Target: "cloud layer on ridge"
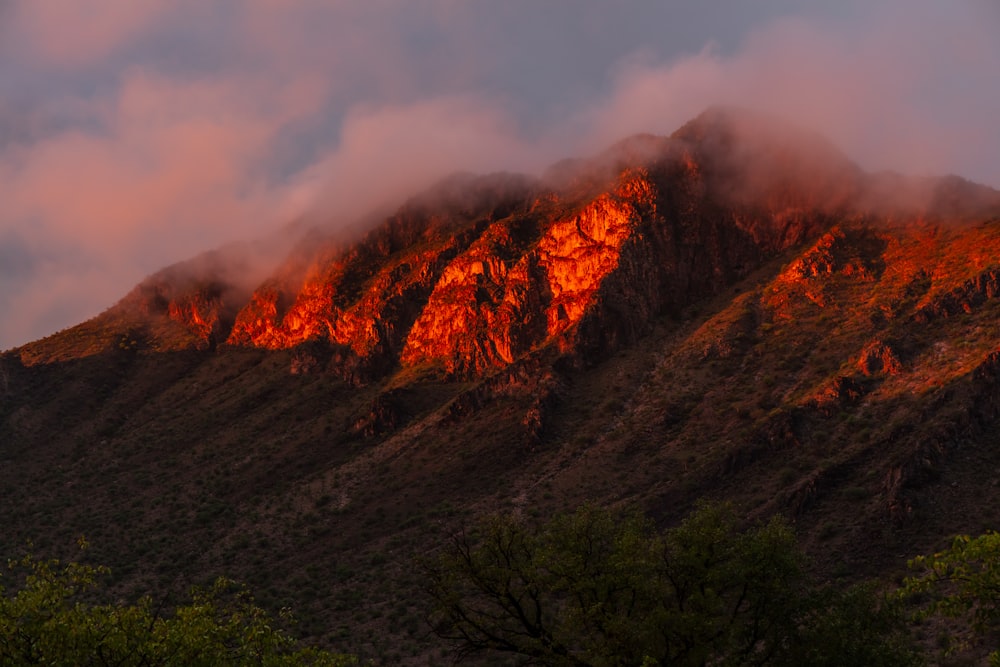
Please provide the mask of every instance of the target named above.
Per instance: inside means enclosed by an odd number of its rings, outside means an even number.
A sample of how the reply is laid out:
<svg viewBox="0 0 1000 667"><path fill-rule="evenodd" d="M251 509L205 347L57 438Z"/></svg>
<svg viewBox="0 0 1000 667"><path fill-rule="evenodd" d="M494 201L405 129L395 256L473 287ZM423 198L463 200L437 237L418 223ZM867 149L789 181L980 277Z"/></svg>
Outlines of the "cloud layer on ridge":
<svg viewBox="0 0 1000 667"><path fill-rule="evenodd" d="M640 131L668 133L712 103L737 104L775 113L825 134L865 168L922 173L953 172L1000 187L1000 86L1000 48L994 39L1000 15L986 2L935 3L928 0L840 4L835 12L815 2L765 1L752 13L739 3L716 0L692 7L684 3L575 1L489 3L422 0L412 2L236 0L112 0L95 9L73 0L0 4L0 245L0 350L81 321L110 305L146 274L228 241L259 236L305 212L332 225L350 223L375 206L392 205L451 171L539 170L558 158L595 152L623 136Z"/></svg>

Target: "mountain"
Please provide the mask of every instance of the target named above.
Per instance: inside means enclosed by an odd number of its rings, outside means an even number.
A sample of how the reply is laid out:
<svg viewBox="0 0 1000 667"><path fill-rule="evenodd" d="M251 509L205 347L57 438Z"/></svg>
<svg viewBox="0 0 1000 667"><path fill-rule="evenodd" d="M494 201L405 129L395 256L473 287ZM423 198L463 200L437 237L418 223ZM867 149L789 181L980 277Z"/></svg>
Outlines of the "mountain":
<svg viewBox="0 0 1000 667"><path fill-rule="evenodd" d="M98 318L0 355L0 511L7 519L0 543L12 555L30 541L38 553L72 557L76 536L86 534L94 560L111 564L119 593L178 590L224 573L248 582L266 607L294 606L306 637L389 662L425 661L438 650L423 628L413 557L433 553L450 533L489 511L506 510L542 517L587 501L640 506L664 526L674 524L701 498L729 499L750 519L782 512L792 518L820 573L830 577L896 576L911 555L935 549L953 534L995 528L1000 520L999 454L994 433L1000 408L1000 192L952 176L936 179L866 173L821 137L749 111L717 107L666 137L635 135L592 158L561 161L540 177L454 175L355 237L316 229L302 237L262 278L259 246L232 246L165 269L144 281Z"/></svg>

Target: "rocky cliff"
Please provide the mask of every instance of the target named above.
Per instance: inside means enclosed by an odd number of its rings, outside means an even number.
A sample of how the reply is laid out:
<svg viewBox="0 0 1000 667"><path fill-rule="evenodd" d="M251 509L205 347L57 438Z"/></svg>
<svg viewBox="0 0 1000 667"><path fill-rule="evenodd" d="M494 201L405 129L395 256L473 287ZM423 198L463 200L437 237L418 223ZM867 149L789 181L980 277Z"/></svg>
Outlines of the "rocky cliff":
<svg viewBox="0 0 1000 667"><path fill-rule="evenodd" d="M146 280L103 317L119 335L159 349L214 348L219 344L275 350L310 344L297 368L315 369L333 364L360 381L402 367L431 365L454 377L479 377L545 347L590 363L646 334L656 316L673 314L735 282L774 257L825 232L836 220L948 214L996 205L996 193L957 179L932 181L866 175L819 137L746 112L713 108L666 138L641 135L623 141L596 158L562 162L541 179L503 174L484 177L459 176L412 200L355 242L316 231L288 256L282 265L248 295L235 262L218 254L173 267ZM835 257L820 258L817 250L808 271L832 270ZM45 351L29 345L25 359L46 358Z"/></svg>
<svg viewBox="0 0 1000 667"><path fill-rule="evenodd" d="M350 626L362 655L378 655L382 644L423 651L426 635L414 620L412 556L431 552L449 531L498 508L541 516L591 501L639 505L663 525L676 521L701 497L730 500L750 519L781 512L791 517L820 570L829 576L898 575L907 556L933 550L955 532L979 532L1000 524L1000 452L995 445L1000 329L1000 192L953 177L930 179L865 173L821 138L753 114L716 108L666 137L634 136L592 158L562 161L541 176L453 176L353 237L317 228L276 259L237 245L158 272L98 318L0 356L0 514L9 518L0 546L12 550L28 541L57 551L83 533L119 574L122 591L225 572L264 588L262 601L277 608L309 591L296 607L309 619L304 633L325 642L332 627Z"/></svg>
<svg viewBox="0 0 1000 667"><path fill-rule="evenodd" d="M594 361L649 331L650 322L661 313L675 313L749 273L769 258L823 231L833 215L844 213L859 173L842 157L810 136L779 129L766 120L719 110L706 113L668 138L637 135L593 159L562 163L541 180L518 176L457 177L413 200L354 243L317 233L290 255L281 267L247 296L232 270L225 274L208 260L176 266L149 278L104 317L106 328L158 349L213 348L218 344L269 349L325 344L331 351L308 367L334 360L370 377L398 367L432 365L453 376L474 377L503 367L524 355L547 347ZM47 358L39 346L30 346L25 358Z"/></svg>

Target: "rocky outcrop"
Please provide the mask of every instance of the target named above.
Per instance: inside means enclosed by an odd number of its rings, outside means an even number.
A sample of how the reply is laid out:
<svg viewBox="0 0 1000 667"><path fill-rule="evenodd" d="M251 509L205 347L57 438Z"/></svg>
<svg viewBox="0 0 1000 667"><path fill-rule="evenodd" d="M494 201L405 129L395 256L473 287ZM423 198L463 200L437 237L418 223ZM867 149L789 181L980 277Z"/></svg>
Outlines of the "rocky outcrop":
<svg viewBox="0 0 1000 667"><path fill-rule="evenodd" d="M227 342L233 345L290 349L312 340L351 350L351 364L383 368L431 365L454 377L480 377L504 368L523 356L550 345L576 363L592 363L648 332L652 321L662 313L677 313L693 301L718 292L778 252L818 233L828 224L828 210L806 208L815 196L785 189L785 198L777 196L787 174L760 185L772 194L763 205L736 197L734 187L749 165L733 163L709 131L704 136L692 125L671 139L641 136L620 144L592 162L563 164L547 184L520 182L497 187L488 180L461 182L464 199L450 191L444 198L427 197L402 209L355 245L316 250L300 286L274 280L264 283L239 314ZM296 371L321 366L302 357L296 364ZM476 190L503 191L492 198L474 194ZM731 149L738 150L744 139L733 136ZM753 151L740 151L740 160L750 160Z"/></svg>
<svg viewBox="0 0 1000 667"><path fill-rule="evenodd" d="M228 340L229 344L278 349L290 348L310 340L323 340L352 347L360 356L368 356L381 349L398 349L402 340L397 329L409 327L410 308L426 297L436 277L464 239L456 237L402 258L372 256L362 248L339 258L332 253L323 253L315 262L294 298L273 284L267 284L255 292L250 303L239 314Z"/></svg>
<svg viewBox="0 0 1000 667"><path fill-rule="evenodd" d="M294 347L310 341L324 341L335 347L349 347L354 357L376 365L388 359L398 359L408 333L433 288L452 260L467 249L498 218L508 217L515 208L529 204L530 181L516 177L498 176L471 183L463 181L469 192L450 182L408 205L353 245L328 240L317 245L300 285L273 280L264 284L240 313L228 340L229 344L277 349Z"/></svg>
<svg viewBox="0 0 1000 667"><path fill-rule="evenodd" d="M480 373L509 364L544 336L545 329L540 306L546 297L536 257L525 255L524 250L537 242L537 222L530 218L499 221L490 226L468 250L457 257L444 269L408 334L401 355L403 365L441 364L449 374L467 375Z"/></svg>
<svg viewBox="0 0 1000 667"><path fill-rule="evenodd" d="M903 455L886 473L882 485L888 511L896 521L904 521L912 512L915 492L940 478L945 468L947 459L955 450L983 440L990 449L994 448L996 419L1000 418L1000 351L992 351L980 362L968 377L923 406L924 414L939 414L935 429L907 447Z"/></svg>
<svg viewBox="0 0 1000 667"><path fill-rule="evenodd" d="M142 283L126 301L134 311L174 323L149 329L149 336L159 348L234 346L294 350L293 372L333 371L359 382L399 367L434 366L450 377L480 377L500 370L525 355L550 345L572 363L592 363L645 335L660 314L680 315L688 305L719 292L788 248L819 238L813 247L789 267L783 277L802 284L805 296L821 306L825 305L824 279L839 276L868 282L881 274L882 236L862 225L834 224L865 217L858 207L866 176L824 140L767 118L731 109L712 109L668 137L636 135L590 160L568 160L552 168L544 181L505 173L486 177L456 176L415 198L356 240L314 233L296 247L282 266L250 292L236 287L239 271L211 271L211 262L202 262L193 270L162 273ZM998 291L996 274L988 273L969 284L969 295L945 298L927 313L945 313ZM705 354L724 357L738 352L717 345ZM767 304L781 318L781 305Z"/></svg>
<svg viewBox="0 0 1000 667"><path fill-rule="evenodd" d="M563 386L563 381L558 371L550 367L541 354L530 354L518 360L455 397L446 407L441 418L446 422L460 422L473 416L486 406L500 399L511 398L518 404L527 403L527 410L521 413L519 421L524 441L533 446L541 441L548 425L550 412L558 402Z"/></svg>
<svg viewBox="0 0 1000 667"><path fill-rule="evenodd" d="M934 296L930 301L919 308L915 315L915 320L919 323L926 323L936 318L945 318L969 312L987 302L1000 296L1000 268L994 267L981 272L976 276L965 281L957 287L944 293Z"/></svg>
<svg viewBox="0 0 1000 667"><path fill-rule="evenodd" d="M371 438L393 432L402 426L410 419L410 415L404 391L396 389L379 394L372 402L364 413L355 419L349 430L366 438Z"/></svg>
<svg viewBox="0 0 1000 667"><path fill-rule="evenodd" d="M865 280L874 280L884 267L881 258L881 252L886 244L873 230L865 228L846 228L838 226L826 233L805 253L790 266L787 273L788 279L814 278L838 274L855 277Z"/></svg>
<svg viewBox="0 0 1000 667"><path fill-rule="evenodd" d="M851 376L837 376L806 403L807 406L813 407L826 417L833 416L838 410L857 404L870 390Z"/></svg>
<svg viewBox="0 0 1000 667"><path fill-rule="evenodd" d="M247 291L217 275L189 275L180 270L172 268L146 279L124 298L111 312L111 317L130 324L128 333L144 328L159 349L179 349L192 347L196 349L213 349L226 339L240 307L247 297Z"/></svg>
<svg viewBox="0 0 1000 667"><path fill-rule="evenodd" d="M495 224L466 252L447 267L410 332L402 356L403 364L440 363L452 374L476 374L510 364L513 360L548 341L564 338L598 302L597 294L606 278L617 269L623 243L638 232L644 217L641 207L649 204L650 184L641 175L625 174L615 192L600 196L571 218L550 220L541 231L530 219Z"/></svg>
<svg viewBox="0 0 1000 667"><path fill-rule="evenodd" d="M894 375L899 374L902 370L902 365L894 348L880 339L876 339L867 344L860 354L857 363L858 369L866 376L881 374Z"/></svg>

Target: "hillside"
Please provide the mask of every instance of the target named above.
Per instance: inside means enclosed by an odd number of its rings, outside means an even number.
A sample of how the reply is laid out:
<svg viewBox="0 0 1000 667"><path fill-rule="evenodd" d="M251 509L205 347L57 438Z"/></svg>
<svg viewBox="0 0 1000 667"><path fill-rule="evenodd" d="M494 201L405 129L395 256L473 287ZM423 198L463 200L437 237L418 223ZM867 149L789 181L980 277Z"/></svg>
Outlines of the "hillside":
<svg viewBox="0 0 1000 667"><path fill-rule="evenodd" d="M180 591L223 573L248 582L266 608L294 607L304 637L388 662L428 659L440 650L423 625L413 557L433 552L454 529L498 508L540 518L587 501L640 506L664 525L673 525L701 498L731 499L749 519L784 512L825 577L898 575L909 556L934 549L952 534L1000 525L1000 456L995 435L1000 400L1000 193L955 177L928 179L865 173L820 137L747 112L713 108L667 137L635 136L590 159L561 161L540 178L508 174L457 176L414 198L357 239L317 230L300 242L265 281L246 286L247 254L235 246L152 275L100 317L0 355L0 513L7 518L0 542L4 552L72 556L77 535L87 535L93 560L112 565L117 591Z"/></svg>

